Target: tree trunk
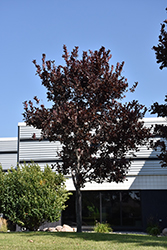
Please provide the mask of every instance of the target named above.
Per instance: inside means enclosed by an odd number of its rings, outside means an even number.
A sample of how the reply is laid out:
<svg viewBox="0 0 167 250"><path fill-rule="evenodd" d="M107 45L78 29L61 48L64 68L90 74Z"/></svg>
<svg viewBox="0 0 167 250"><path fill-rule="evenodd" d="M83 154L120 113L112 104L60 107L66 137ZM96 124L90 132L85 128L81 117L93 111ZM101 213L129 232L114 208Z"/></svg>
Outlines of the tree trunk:
<svg viewBox="0 0 167 250"><path fill-rule="evenodd" d="M79 187L76 187L76 195L75 199L76 203L76 218L77 228L77 232L82 232L82 198L81 191Z"/></svg>

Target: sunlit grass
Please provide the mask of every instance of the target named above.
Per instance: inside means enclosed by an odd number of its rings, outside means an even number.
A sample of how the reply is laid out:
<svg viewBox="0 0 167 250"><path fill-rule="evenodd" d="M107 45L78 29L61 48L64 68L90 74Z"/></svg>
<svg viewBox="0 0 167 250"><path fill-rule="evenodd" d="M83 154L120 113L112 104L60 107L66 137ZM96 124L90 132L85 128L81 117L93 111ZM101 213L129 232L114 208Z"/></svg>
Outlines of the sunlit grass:
<svg viewBox="0 0 167 250"><path fill-rule="evenodd" d="M139 249L143 250L150 249L156 249L160 250L163 249L167 249L167 237L158 237L146 235L122 234L117 234L111 233L107 234L89 233L68 233L60 232L62 233L39 232L25 232L21 233L12 232L8 233L0 233L0 249L17 250L23 250L32 249L30 250L38 249L42 250L47 249L73 250L77 249L81 250L85 249L86 250L97 250L95 249L104 250L108 249L115 250L120 250Z"/></svg>

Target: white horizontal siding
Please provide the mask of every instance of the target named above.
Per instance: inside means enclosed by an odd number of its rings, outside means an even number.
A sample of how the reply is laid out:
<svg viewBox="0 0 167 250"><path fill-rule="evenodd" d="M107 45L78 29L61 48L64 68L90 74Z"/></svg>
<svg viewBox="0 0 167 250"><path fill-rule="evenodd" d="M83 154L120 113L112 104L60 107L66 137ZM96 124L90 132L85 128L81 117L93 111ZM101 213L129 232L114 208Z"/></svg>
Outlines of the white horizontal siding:
<svg viewBox="0 0 167 250"><path fill-rule="evenodd" d="M133 161L129 170L128 174L130 177L130 175L134 176L139 175L166 175L167 177L167 168L162 168L158 160L145 160L147 161L141 160L137 160Z"/></svg>
<svg viewBox="0 0 167 250"><path fill-rule="evenodd" d="M22 122L21 122L17 124L20 129L20 138L31 138L31 135L32 137L33 133L36 133L38 135L40 135L40 129L35 129L34 127L30 126L26 126L26 123ZM148 127L155 126L155 124L159 124L160 125L162 124L167 125L167 120L166 118L158 117L154 117L152 118L144 118L140 121L143 121L145 126Z"/></svg>
<svg viewBox="0 0 167 250"><path fill-rule="evenodd" d="M61 144L58 142L40 141L31 139L33 134L35 133L37 138L41 137L40 136L40 130L29 126L25 126L25 123L20 123L19 125L20 137L19 135L20 140L19 147L19 161L23 162L24 161L34 161L38 162L43 161L55 160L55 161L60 159L57 153L61 150ZM136 156L134 161L132 163L128 173L129 176L144 175L166 175L167 171L165 168L161 168L159 161L153 159L157 159L157 154L160 152L149 149L145 146L141 146L139 151L134 153ZM144 121L146 126L149 127L156 124L165 124L167 123L165 118L145 118ZM24 139L30 139L30 141L24 141ZM136 160L140 158L142 160ZM149 159L148 161L144 159Z"/></svg>
<svg viewBox="0 0 167 250"><path fill-rule="evenodd" d="M3 170L6 170L11 168L12 167L16 167L17 165L17 154L0 154L0 165L2 166Z"/></svg>
<svg viewBox="0 0 167 250"><path fill-rule="evenodd" d="M0 138L0 152L13 151L17 151L17 137L15 138Z"/></svg>
<svg viewBox="0 0 167 250"><path fill-rule="evenodd" d="M11 166L16 167L17 163L17 142L18 142L17 138L0 138L0 165L2 166L3 170L6 170L11 168Z"/></svg>
<svg viewBox="0 0 167 250"><path fill-rule="evenodd" d="M162 168L157 158L158 151L154 151L151 149L148 150L146 146L141 146L139 151L135 153L137 157L135 159L132 163L127 175L127 180L123 183L105 183L101 184L93 183L86 183L85 190L123 190L134 189L138 190L143 189L167 189L167 168ZM50 160L58 160L59 158L57 154L60 150L61 146L59 142L55 142L32 140L31 139L34 133L36 134L36 139L41 137L40 130L32 127L25 126L25 123L19 123L19 136L20 140L19 145L19 161L45 161L43 162L38 162L42 169L47 163L51 166ZM162 124L167 125L167 121L166 118L143 118L146 128L156 124ZM67 190L75 190L73 186L72 180L70 177L67 181ZM154 139L157 140L158 138Z"/></svg>
<svg viewBox="0 0 167 250"><path fill-rule="evenodd" d="M20 141L19 148L19 161L29 161L46 160L58 160L59 158L60 157L56 154L61 150L61 145L58 141L54 143L55 142L43 141L39 141L33 140L31 141Z"/></svg>
<svg viewBox="0 0 167 250"><path fill-rule="evenodd" d="M39 129L37 129L31 126L26 126L26 124L24 123L20 123L18 124L19 128L19 135L20 139L31 139L34 133L36 136L36 138L40 138L41 136L41 130Z"/></svg>

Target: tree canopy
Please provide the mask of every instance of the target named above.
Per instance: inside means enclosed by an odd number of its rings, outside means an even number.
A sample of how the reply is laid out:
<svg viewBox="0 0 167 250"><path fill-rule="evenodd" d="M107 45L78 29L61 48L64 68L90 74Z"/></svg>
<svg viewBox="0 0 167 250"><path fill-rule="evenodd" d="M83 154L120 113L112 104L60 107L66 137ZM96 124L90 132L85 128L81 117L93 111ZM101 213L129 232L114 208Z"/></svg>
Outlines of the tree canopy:
<svg viewBox="0 0 167 250"><path fill-rule="evenodd" d="M64 50L63 57L65 61L65 65L56 66L54 61L46 61L46 54L42 55L42 67L33 61L36 67L36 73L41 79L42 83L46 88L47 99L51 102L51 107L47 108L39 104L40 101L37 96L33 97L36 103L24 101L24 119L27 125L31 125L41 130L41 138L47 138L51 141L59 140L62 144L62 150L60 154L63 163L55 166L57 170L64 174L71 174L76 191L77 198L76 203L79 199L80 195L80 188L84 187L85 183L94 181L98 183L105 181L112 182L123 182L130 166L131 158L126 157L127 153L138 151L139 145L145 144L150 135L150 130L144 126L142 119L147 109L136 100L125 103L123 100L127 91L133 92L138 84L136 83L129 89L127 79L121 75L124 63L117 63L116 67L109 64L111 57L110 51L102 47L97 51L83 52L80 61L78 58L78 46L69 54L64 44ZM81 219L77 218L77 225L81 224ZM81 211L81 204L79 205L78 211ZM78 227L78 232L82 228Z"/></svg>

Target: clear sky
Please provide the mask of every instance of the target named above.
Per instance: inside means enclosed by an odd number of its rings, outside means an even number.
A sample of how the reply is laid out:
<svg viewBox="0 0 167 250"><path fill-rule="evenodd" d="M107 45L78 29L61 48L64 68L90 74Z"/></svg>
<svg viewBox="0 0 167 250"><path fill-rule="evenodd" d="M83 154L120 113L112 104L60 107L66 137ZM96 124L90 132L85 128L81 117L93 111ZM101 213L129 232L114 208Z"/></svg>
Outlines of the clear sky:
<svg viewBox="0 0 167 250"><path fill-rule="evenodd" d="M128 100L137 99L140 103L145 105L149 108L153 102L162 103L167 92L166 85L167 73L167 69L161 70L156 62L155 54L151 47L158 44L158 36L160 32L160 24L167 18L167 14L165 10L167 4L166 0L60 0L0 0L0 48L1 52L0 69L0 137L17 137L17 123L23 121L23 101L31 99L36 95L46 103L45 94L45 89L41 84L40 79L35 74L35 68L31 60L36 59L37 63L41 64L41 57L43 52L47 55L47 59L55 60L57 65L62 63L63 44L66 44L69 51L75 46L79 46L80 52L90 50L97 50L102 46L111 50L112 56L111 63L115 66L117 62L125 61L125 65L123 70L123 74L128 80L130 87L137 80L139 83L135 93L127 95ZM146 117L151 116L147 112Z"/></svg>

